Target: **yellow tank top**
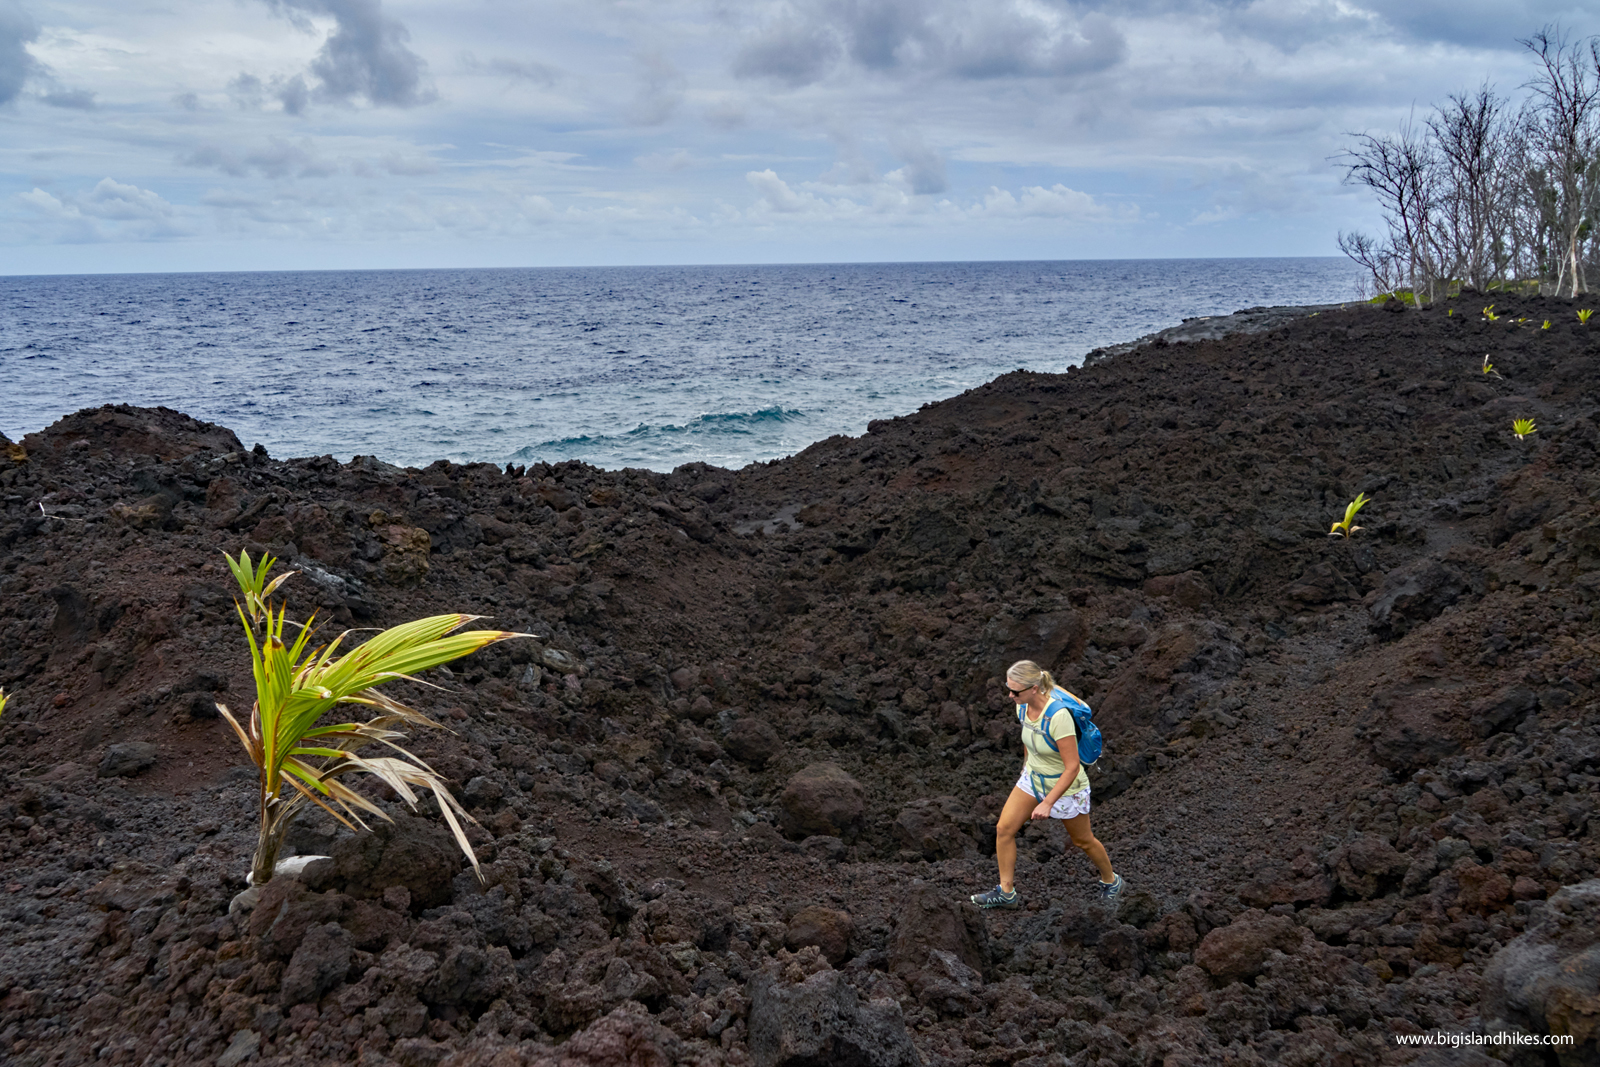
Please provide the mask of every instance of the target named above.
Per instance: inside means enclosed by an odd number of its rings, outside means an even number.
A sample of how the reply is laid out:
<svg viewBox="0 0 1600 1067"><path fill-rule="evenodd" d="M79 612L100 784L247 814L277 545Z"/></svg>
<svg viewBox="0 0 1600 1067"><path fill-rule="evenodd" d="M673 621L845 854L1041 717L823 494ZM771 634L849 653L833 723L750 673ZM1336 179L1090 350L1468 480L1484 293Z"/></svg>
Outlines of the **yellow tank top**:
<svg viewBox="0 0 1600 1067"><path fill-rule="evenodd" d="M1022 738L1026 754L1026 769L1036 796L1043 797L1054 787L1066 768L1061 752L1054 751L1045 737L1041 722L1031 720L1025 705L1018 705L1020 714ZM1051 737L1063 751L1076 753L1076 733L1070 711L1063 707L1050 717L1049 726ZM1073 795L1091 786L1086 771L1080 763L1075 777L1063 795Z"/></svg>

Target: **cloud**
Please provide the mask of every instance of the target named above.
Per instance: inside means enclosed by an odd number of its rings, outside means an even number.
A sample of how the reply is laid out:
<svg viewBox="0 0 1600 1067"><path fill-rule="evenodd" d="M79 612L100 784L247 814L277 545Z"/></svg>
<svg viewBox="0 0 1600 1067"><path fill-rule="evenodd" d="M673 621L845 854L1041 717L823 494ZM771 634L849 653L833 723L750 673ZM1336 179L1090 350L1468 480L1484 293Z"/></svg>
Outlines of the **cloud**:
<svg viewBox="0 0 1600 1067"><path fill-rule="evenodd" d="M834 185L858 185L875 184L881 180L877 166L854 132L837 126L829 132L835 147L835 163L820 179L822 183Z"/></svg>
<svg viewBox="0 0 1600 1067"><path fill-rule="evenodd" d="M383 170L392 175L407 177L430 175L440 172L438 162L429 156L421 154L403 154L399 152L390 152L382 155L378 161Z"/></svg>
<svg viewBox="0 0 1600 1067"><path fill-rule="evenodd" d="M475 73L487 73L529 83L541 88L553 88L564 76L562 70L539 62L497 57L482 62L471 52L461 54L460 64L463 69Z"/></svg>
<svg viewBox="0 0 1600 1067"><path fill-rule="evenodd" d="M683 99L687 82L683 74L663 54L652 52L635 56L639 72L639 85L629 112L633 124L644 126L660 125L669 120Z"/></svg>
<svg viewBox="0 0 1600 1067"><path fill-rule="evenodd" d="M1284 215L1307 214L1319 210L1320 205L1293 173L1281 168L1253 167L1237 162L1196 166L1191 187L1209 197L1210 204L1190 220L1195 225L1213 224L1261 214Z"/></svg>
<svg viewBox="0 0 1600 1067"><path fill-rule="evenodd" d="M320 156L308 138L293 142L274 136L257 148L242 151L213 144L203 144L183 155L179 162L191 167L215 169L234 177L245 177L252 173L271 179L321 177L327 177L339 172L339 165Z"/></svg>
<svg viewBox="0 0 1600 1067"><path fill-rule="evenodd" d="M285 113L294 116L302 115L309 105L311 98L311 90L302 76L298 74L275 84L275 93Z"/></svg>
<svg viewBox="0 0 1600 1067"><path fill-rule="evenodd" d="M803 183L795 189L770 168L746 173L746 181L758 196L752 211L753 216L804 216L810 219L836 221L876 218L889 221L936 217L952 223L987 223L996 221L1054 219L1068 224L1085 223L1101 224L1138 221L1140 214L1137 207L1102 204L1091 195L1062 185L1025 187L1016 193L992 186L981 200L963 204L947 199L933 201L908 194L909 181L901 171L892 172L879 181L864 187L830 186L824 183Z"/></svg>
<svg viewBox="0 0 1600 1067"><path fill-rule="evenodd" d="M298 26L309 26L307 16L321 15L334 18L336 26L307 70L317 80L314 88L298 76L285 83L279 95L286 112L299 115L311 99L348 105L362 98L374 106L412 107L432 101L436 96L426 82L426 63L406 46L411 36L403 24L383 12L380 0L266 0L269 6Z"/></svg>
<svg viewBox="0 0 1600 1067"><path fill-rule="evenodd" d="M261 107L266 93L266 88L260 78L248 73L240 73L228 83L227 91L236 106L242 109L253 110Z"/></svg>
<svg viewBox="0 0 1600 1067"><path fill-rule="evenodd" d="M678 148L671 151L660 151L635 157L634 163L643 169L655 172L681 172L695 166L697 161L687 149Z"/></svg>
<svg viewBox="0 0 1600 1067"><path fill-rule="evenodd" d="M826 202L808 192L797 193L770 168L760 171L751 171L746 174L746 180L757 192L760 204L772 211L782 214L795 214L815 211L826 208Z"/></svg>
<svg viewBox="0 0 1600 1067"><path fill-rule="evenodd" d="M228 83L228 94L237 107L246 110L262 110L270 100L276 100L284 113L293 116L298 116L304 113L312 101L312 88L301 73L289 77L277 76L266 82L254 75L242 72Z"/></svg>
<svg viewBox="0 0 1600 1067"><path fill-rule="evenodd" d="M1095 200L1093 196L1058 183L1048 188L1037 186L1023 187L1020 196L993 186L982 201L981 213L989 217L1056 218L1084 221L1107 221L1117 218L1134 218L1138 209L1131 207L1118 211Z"/></svg>
<svg viewBox="0 0 1600 1067"><path fill-rule="evenodd" d="M737 77L762 77L796 88L822 80L842 59L870 72L948 75L969 79L1070 76L1104 70L1121 62L1127 52L1126 39L1108 16L1093 12L1078 18L1069 8L1035 0L835 0L791 0L779 15L744 40L732 66Z"/></svg>
<svg viewBox="0 0 1600 1067"><path fill-rule="evenodd" d="M56 196L37 187L16 196L49 230L49 235L56 240L78 243L115 240L152 240L186 235L189 231L177 208L155 192L106 177L85 194Z"/></svg>
<svg viewBox="0 0 1600 1067"><path fill-rule="evenodd" d="M167 220L173 215L173 206L157 194L134 185L121 183L108 177L101 180L88 195L80 200L79 207L85 213L99 218L122 221L141 220Z"/></svg>
<svg viewBox="0 0 1600 1067"><path fill-rule="evenodd" d="M735 59L733 70L738 77L771 79L795 88L821 80L841 52L840 43L833 29L825 24L810 24L798 18L792 17L780 20L743 45Z"/></svg>
<svg viewBox="0 0 1600 1067"><path fill-rule="evenodd" d="M79 89L57 89L40 94L39 98L41 102L49 106L66 109L91 110L95 109L95 92Z"/></svg>
<svg viewBox="0 0 1600 1067"><path fill-rule="evenodd" d="M945 192L948 187L944 157L914 137L901 136L894 145L897 156L905 163L905 167L891 173L890 177L897 177L910 187L913 194L926 195Z"/></svg>
<svg viewBox="0 0 1600 1067"><path fill-rule="evenodd" d="M0 105L11 102L18 96L27 80L42 71L42 67L27 50L27 44L38 39L39 27L17 4L8 0L0 0Z"/></svg>

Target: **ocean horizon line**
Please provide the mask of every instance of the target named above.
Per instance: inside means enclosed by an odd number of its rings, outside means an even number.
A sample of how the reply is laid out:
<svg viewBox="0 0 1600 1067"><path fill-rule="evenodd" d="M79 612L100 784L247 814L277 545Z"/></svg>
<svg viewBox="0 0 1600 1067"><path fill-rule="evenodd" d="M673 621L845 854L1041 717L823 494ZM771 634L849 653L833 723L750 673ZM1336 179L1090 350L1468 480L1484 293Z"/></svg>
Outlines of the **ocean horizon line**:
<svg viewBox="0 0 1600 1067"><path fill-rule="evenodd" d="M148 277L295 275L306 274L416 274L431 272L486 272L690 269L697 268L742 269L796 267L856 267L1013 265L1087 263L1181 263L1345 260L1342 254L1325 255L1215 256L1132 257L1077 257L1053 259L1026 258L958 259L725 261L595 264L576 264L505 266L444 266L222 269L11 273L0 269L0 279Z"/></svg>

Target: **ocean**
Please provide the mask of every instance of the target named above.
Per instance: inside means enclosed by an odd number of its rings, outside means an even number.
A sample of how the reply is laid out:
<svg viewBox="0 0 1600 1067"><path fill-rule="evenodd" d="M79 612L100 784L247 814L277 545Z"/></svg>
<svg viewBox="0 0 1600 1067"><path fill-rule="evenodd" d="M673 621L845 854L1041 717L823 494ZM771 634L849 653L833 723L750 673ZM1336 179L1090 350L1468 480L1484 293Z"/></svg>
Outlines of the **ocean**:
<svg viewBox="0 0 1600 1067"><path fill-rule="evenodd" d="M1251 306L1327 303L1356 299L1357 269L1344 258L1303 258L103 275L0 278L0 429L14 440L78 409L112 403L170 407L225 426L278 457L369 454L400 465L424 466L435 460L509 462L580 460L601 467L667 470L694 460L731 468L789 455L834 434L859 435L870 420L905 414L1019 368L1060 373L1097 347L1135 338L1194 316L1224 314Z"/></svg>

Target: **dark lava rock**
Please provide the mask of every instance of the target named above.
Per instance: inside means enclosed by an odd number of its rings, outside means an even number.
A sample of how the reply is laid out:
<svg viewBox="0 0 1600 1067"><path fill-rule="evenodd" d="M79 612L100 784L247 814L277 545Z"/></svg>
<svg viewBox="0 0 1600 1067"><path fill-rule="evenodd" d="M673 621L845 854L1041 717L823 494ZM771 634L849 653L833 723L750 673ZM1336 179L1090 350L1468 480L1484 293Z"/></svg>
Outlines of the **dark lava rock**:
<svg viewBox="0 0 1600 1067"><path fill-rule="evenodd" d="M757 715L743 715L729 729L725 742L727 751L742 762L758 770L782 749L782 743L775 729L766 719Z"/></svg>
<svg viewBox="0 0 1600 1067"><path fill-rule="evenodd" d="M878 1000L865 1006L840 971L819 971L798 984L782 984L763 971L752 980L748 1026L749 1053L756 1067L921 1067L922 1061L911 1041L898 1005Z"/></svg>
<svg viewBox="0 0 1600 1067"><path fill-rule="evenodd" d="M1144 590L1147 595L1171 597L1184 607L1197 609L1213 600L1216 594L1202 573L1192 570L1177 574L1154 577L1145 582Z"/></svg>
<svg viewBox="0 0 1600 1067"><path fill-rule="evenodd" d="M988 933L980 913L971 907L957 901L934 885L913 884L894 907L894 930L888 949L888 961L892 971L908 973L923 969L934 951L949 951L968 966L981 973L987 958Z"/></svg>
<svg viewBox="0 0 1600 1067"><path fill-rule="evenodd" d="M1272 333L1139 349L1061 375L1009 374L947 402L743 471L602 471L577 462L396 468L376 461L274 460L164 412L74 416L0 462L0 682L13 700L0 728L0 1059L26 1067L73 1063L390 1063L406 1067L632 1067L763 1062L883 1062L907 1041L943 1064L1409 1063L1395 1036L1477 1025L1592 1033L1594 909L1559 917L1563 888L1599 877L1594 794L1600 747L1600 340L1562 299L1494 295L1534 328L1479 323L1475 295L1454 309L1390 315L1365 306L1278 318ZM229 913L254 836L254 778L201 704L245 702L250 679L220 548L290 551L289 617L318 606L331 634L459 609L541 637L537 646L490 648L393 694L449 728L405 739L480 813L481 886L433 810L356 838L309 810L294 851L335 856ZM1094 707L1109 750L1094 775L1098 822L1135 885L1116 914L1089 905L1093 873L1053 826L1025 832L1019 857L1036 911L979 913L964 898L991 880L990 829L1017 766L1016 721L999 688L1008 662L1039 659ZM139 779L93 777L107 744L157 738L160 758ZM1354 540L1327 539L1327 524L1358 490L1375 498ZM1480 371L1489 333L1506 337L1517 389ZM1514 444L1509 418L1539 417L1540 436ZM1488 1011L1469 1002L1499 952ZM372 780L359 786L391 815L404 805ZM772 975L752 1017L751 976ZM842 951L851 995L829 967Z"/></svg>
<svg viewBox="0 0 1600 1067"><path fill-rule="evenodd" d="M481 948L470 944L457 944L447 949L443 954L438 971L433 978L423 989L424 999L436 1004L482 1007L508 991L515 980L514 964L509 949L502 947Z"/></svg>
<svg viewBox="0 0 1600 1067"><path fill-rule="evenodd" d="M825 762L809 765L791 777L779 798L783 809L783 830L791 837L822 835L851 837L859 828L865 813L865 791L859 783L835 763Z"/></svg>
<svg viewBox="0 0 1600 1067"><path fill-rule="evenodd" d="M136 861L119 864L113 868L110 874L91 888L85 897L94 906L126 912L168 905L179 897L179 878L175 874Z"/></svg>
<svg viewBox="0 0 1600 1067"><path fill-rule="evenodd" d="M1364 834L1358 836L1335 852L1330 863L1339 886L1352 897L1363 899L1375 897L1398 882L1407 873L1411 860L1395 849L1386 838L1375 834Z"/></svg>
<svg viewBox="0 0 1600 1067"><path fill-rule="evenodd" d="M1418 624L1432 619L1468 594L1481 594L1484 589L1484 578L1480 569L1459 560L1426 559L1395 570L1384 576L1384 586L1367 598L1366 604L1371 620L1371 629L1382 637L1391 638L1401 636Z"/></svg>
<svg viewBox="0 0 1600 1067"><path fill-rule="evenodd" d="M372 832L352 835L337 840L330 850L332 862L315 864L315 873L307 871L313 888L341 887L352 897L381 898L390 886L401 886L409 891L413 908L421 909L438 906L450 900L452 880L464 863L463 855L449 831L436 821L400 813L395 813L393 822L375 822Z"/></svg>
<svg viewBox="0 0 1600 1067"><path fill-rule="evenodd" d="M982 976L952 952L936 949L930 951L925 969L909 976L908 983L920 1002L934 1010L944 1017L965 1017L981 1010L982 1003L980 997L984 984Z"/></svg>
<svg viewBox="0 0 1600 1067"><path fill-rule="evenodd" d="M1461 751L1464 739L1455 735L1464 732L1463 716L1452 695L1438 690L1418 690L1403 686L1376 692L1370 699L1367 714L1355 727L1356 737L1370 741L1375 759L1384 766L1400 772L1431 764Z"/></svg>
<svg viewBox="0 0 1600 1067"><path fill-rule="evenodd" d="M977 853L978 844L969 831L971 827L970 804L966 804L953 796L918 799L900 810L893 826L894 836L909 848L920 851L927 860L941 860Z"/></svg>
<svg viewBox="0 0 1600 1067"><path fill-rule="evenodd" d="M1561 888L1536 914L1526 931L1494 955L1484 972L1482 1014L1491 1029L1495 1020L1534 1034L1571 1035L1576 1044L1559 1049L1561 1064L1600 1065L1600 951L1600 878Z"/></svg>
<svg viewBox="0 0 1600 1067"><path fill-rule="evenodd" d="M211 451L219 454L242 453L244 448L232 431L167 408L142 408L129 405L106 405L99 408L82 410L59 420L43 431L25 436L23 442L30 453L58 453L84 441L89 453L143 454L165 461L175 460L200 451Z"/></svg>
<svg viewBox="0 0 1600 1067"><path fill-rule="evenodd" d="M653 1067L680 1062L677 1052L680 1042L672 1032L654 1021L640 1003L630 1002L620 1006L564 1043L558 1054L535 1060L529 1067L606 1067L625 1064L629 1067Z"/></svg>
<svg viewBox="0 0 1600 1067"><path fill-rule="evenodd" d="M157 761L157 745L146 742L125 742L111 745L107 749L97 769L97 775L102 778L113 777L134 777L153 767Z"/></svg>
<svg viewBox="0 0 1600 1067"><path fill-rule="evenodd" d="M1497 732L1512 728L1524 718L1537 709L1539 701L1537 694L1525 686L1514 685L1505 687L1476 704L1471 711L1471 722L1474 732L1480 737L1488 737Z"/></svg>
<svg viewBox="0 0 1600 1067"><path fill-rule="evenodd" d="M352 940L348 932L336 923L327 923L308 930L296 949L284 971L280 987L281 1004L286 1008L300 1003L313 1002L344 977L349 968L352 951Z"/></svg>
<svg viewBox="0 0 1600 1067"><path fill-rule="evenodd" d="M259 900L249 916L248 930L262 959L290 959L299 948L311 929L323 924L336 923L344 917L351 902L350 898L337 892L313 892L298 879L280 876L274 878L261 888Z"/></svg>

